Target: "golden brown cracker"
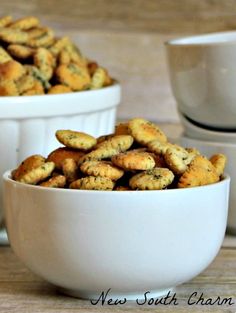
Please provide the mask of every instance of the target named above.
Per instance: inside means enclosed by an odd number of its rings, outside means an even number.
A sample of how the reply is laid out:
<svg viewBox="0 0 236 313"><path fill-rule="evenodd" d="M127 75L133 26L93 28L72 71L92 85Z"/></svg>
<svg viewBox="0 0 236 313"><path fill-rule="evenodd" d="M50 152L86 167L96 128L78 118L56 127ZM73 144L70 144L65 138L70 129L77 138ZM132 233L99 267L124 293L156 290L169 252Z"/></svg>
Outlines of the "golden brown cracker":
<svg viewBox="0 0 236 313"><path fill-rule="evenodd" d="M16 84L19 94L21 94L33 88L35 84L35 79L31 76L27 74L26 74L22 76L16 81Z"/></svg>
<svg viewBox="0 0 236 313"><path fill-rule="evenodd" d="M34 63L39 69L46 79L46 80L50 80L52 77L55 64L55 60L53 56L50 51L45 48L41 47L39 48L37 48L34 54Z"/></svg>
<svg viewBox="0 0 236 313"><path fill-rule="evenodd" d="M211 184L219 181L219 177L216 172L216 171L207 170L206 168L199 166L194 165L190 165L180 178L177 187L180 188L185 188L201 186Z"/></svg>
<svg viewBox="0 0 236 313"><path fill-rule="evenodd" d="M77 180L70 184L70 188L73 189L93 190L112 190L114 186L114 182L110 179L105 177L101 177L97 176L97 177L92 176L88 176Z"/></svg>
<svg viewBox="0 0 236 313"><path fill-rule="evenodd" d="M26 72L24 67L18 62L14 60L11 60L4 63L0 64L0 80L11 80L15 81L25 74Z"/></svg>
<svg viewBox="0 0 236 313"><path fill-rule="evenodd" d="M62 161L62 169L63 173L65 176L68 183L70 183L78 179L79 175L78 174L78 170L79 168L75 159L71 158L67 158Z"/></svg>
<svg viewBox="0 0 236 313"><path fill-rule="evenodd" d="M27 45L33 48L46 47L50 46L54 41L54 32L53 30L49 28L45 28L45 30L42 34L41 36L33 38L28 38L27 43ZM28 33L27 34L29 37Z"/></svg>
<svg viewBox="0 0 236 313"><path fill-rule="evenodd" d="M138 143L142 145L146 145L151 141L155 140L159 140L161 142L167 142L167 139L165 135L157 125L151 122L141 118L135 118L130 120L128 125L130 132L130 133Z"/></svg>
<svg viewBox="0 0 236 313"><path fill-rule="evenodd" d="M19 44L25 44L28 42L29 38L27 33L23 31L17 29L5 28L0 28L0 39L8 43Z"/></svg>
<svg viewBox="0 0 236 313"><path fill-rule="evenodd" d="M79 161L84 154L84 152L77 150L72 149L64 147L60 147L50 153L47 158L47 161L51 161L55 163L56 169L62 170L62 164L65 159L73 159L77 162Z"/></svg>
<svg viewBox="0 0 236 313"><path fill-rule="evenodd" d="M51 87L48 91L48 94L58 94L69 93L73 91L67 86L60 84L56 85L55 85Z"/></svg>
<svg viewBox="0 0 236 313"><path fill-rule="evenodd" d="M5 81L0 81L0 96L17 96L19 95L19 91L18 90L15 82L11 80L3 80Z"/></svg>
<svg viewBox="0 0 236 313"><path fill-rule="evenodd" d="M38 167L34 168L30 171L27 171L27 173L21 176L19 180L19 181L23 183L30 184L34 185L50 177L55 167L55 164L52 162L46 162Z"/></svg>
<svg viewBox="0 0 236 313"><path fill-rule="evenodd" d="M24 176L27 173L33 169L38 167L44 164L45 163L45 159L43 156L39 155L32 155L25 159L14 172L13 178L14 180L19 181L23 175Z"/></svg>
<svg viewBox="0 0 236 313"><path fill-rule="evenodd" d="M7 27L12 21L12 16L8 15L6 16L4 16L0 18L0 27Z"/></svg>
<svg viewBox="0 0 236 313"><path fill-rule="evenodd" d="M67 147L69 148L85 150L85 151L90 149L94 146L96 145L96 138L95 138L92 136L82 132L73 131L69 130L58 130L56 133L56 137L60 143L61 143Z"/></svg>
<svg viewBox="0 0 236 313"><path fill-rule="evenodd" d="M122 169L118 168L111 163L112 162L104 161L99 161L93 160L95 161L87 161L82 164L80 168L83 173L89 176L97 176L110 178L111 180L115 181L119 179L123 176L124 172Z"/></svg>
<svg viewBox="0 0 236 313"><path fill-rule="evenodd" d="M90 82L91 79L87 68L85 67L79 67L77 64L71 63L67 65L63 64L58 66L56 70L56 75L59 82L69 87L74 91L77 91L84 90L88 89Z"/></svg>
<svg viewBox="0 0 236 313"><path fill-rule="evenodd" d="M54 188L64 188L66 184L66 177L62 175L58 175L51 177L51 178L44 182L39 185L43 187Z"/></svg>
<svg viewBox="0 0 236 313"><path fill-rule="evenodd" d="M34 54L34 49L30 48L30 47L18 44L12 44L8 45L7 49L11 55L12 56L16 58L22 59L26 59L30 57Z"/></svg>
<svg viewBox="0 0 236 313"><path fill-rule="evenodd" d="M35 80L34 83L33 87L29 89L22 93L23 96L41 95L45 94L43 86L41 82Z"/></svg>
<svg viewBox="0 0 236 313"><path fill-rule="evenodd" d="M4 63L9 61L13 59L12 58L4 48L0 46L0 63Z"/></svg>
<svg viewBox="0 0 236 313"><path fill-rule="evenodd" d="M169 185L171 184L174 179L174 175L169 169L165 168L153 168L153 169L146 171L144 171L140 173L135 175L130 179L129 184L132 189L139 190L160 190L165 188Z"/></svg>
<svg viewBox="0 0 236 313"><path fill-rule="evenodd" d="M99 67L98 67L95 71L92 77L90 85L90 89L98 89L103 87L105 83L106 79L106 74L107 76L106 72L103 68Z"/></svg>
<svg viewBox="0 0 236 313"><path fill-rule="evenodd" d="M149 153L145 152L139 152L130 150L126 152L118 154L112 157L112 161L116 166L120 167L125 170L146 170L151 169L155 167L155 161L154 159Z"/></svg>
<svg viewBox="0 0 236 313"><path fill-rule="evenodd" d="M15 21L10 24L10 28L18 29L22 30L26 30L39 26L39 19L33 16L28 16L23 18L22 18Z"/></svg>
<svg viewBox="0 0 236 313"><path fill-rule="evenodd" d="M226 156L223 154L216 154L212 156L211 155L210 161L213 165L218 175L218 176L222 176L223 175L227 160Z"/></svg>

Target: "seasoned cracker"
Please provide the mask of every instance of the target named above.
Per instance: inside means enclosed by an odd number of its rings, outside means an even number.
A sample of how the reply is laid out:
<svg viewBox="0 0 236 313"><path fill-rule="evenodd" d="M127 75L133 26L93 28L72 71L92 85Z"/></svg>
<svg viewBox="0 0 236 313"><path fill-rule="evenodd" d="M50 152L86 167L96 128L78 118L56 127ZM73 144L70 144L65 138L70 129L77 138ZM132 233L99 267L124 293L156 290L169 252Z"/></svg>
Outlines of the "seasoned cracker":
<svg viewBox="0 0 236 313"><path fill-rule="evenodd" d="M164 155L165 161L169 168L176 174L181 174L185 172L187 168L188 165L194 160L197 155L195 151L194 152L192 151L188 152L187 150L180 146L176 145L171 145L166 151Z"/></svg>
<svg viewBox="0 0 236 313"><path fill-rule="evenodd" d="M120 152L123 152L127 150L132 146L133 142L133 137L129 135L115 135L104 141L97 144L96 148L105 149L109 150L110 149L115 149Z"/></svg>
<svg viewBox="0 0 236 313"><path fill-rule="evenodd" d="M42 47L37 49L36 50L34 54L34 63L39 69L46 79L46 80L50 80L52 77L55 64L55 60L53 56L50 51L45 48Z"/></svg>
<svg viewBox="0 0 236 313"><path fill-rule="evenodd" d="M113 148L98 148L84 155L79 161L79 165L86 161L99 160L110 158L115 155L121 152L117 149Z"/></svg>
<svg viewBox="0 0 236 313"><path fill-rule="evenodd" d="M27 74L24 75L17 80L16 84L19 94L23 94L25 92L33 88L34 88L35 84L35 79L31 76Z"/></svg>
<svg viewBox="0 0 236 313"><path fill-rule="evenodd" d="M12 58L4 48L0 46L0 63L4 63L8 61L12 60Z"/></svg>
<svg viewBox="0 0 236 313"><path fill-rule="evenodd" d="M135 175L130 179L129 184L132 189L139 190L160 190L165 188L169 185L171 184L174 179L174 175L169 169L165 168L155 168L150 170L141 172L141 173Z"/></svg>
<svg viewBox="0 0 236 313"><path fill-rule="evenodd" d="M119 179L123 176L124 172L122 169L118 168L111 163L112 162L104 161L98 161L94 160L96 161L87 161L82 164L80 168L83 173L90 176L97 176L110 178L113 181L115 181Z"/></svg>
<svg viewBox="0 0 236 313"><path fill-rule="evenodd" d="M3 80L5 81L0 81L0 96L18 96L19 94L17 87L15 82L11 80Z"/></svg>
<svg viewBox="0 0 236 313"><path fill-rule="evenodd" d="M226 156L223 154L217 154L213 155L210 159L210 161L213 165L218 175L218 176L222 176L223 175L227 160Z"/></svg>
<svg viewBox="0 0 236 313"><path fill-rule="evenodd" d="M7 15L9 16L4 16L0 18L0 27L5 27L9 25L12 21L12 16Z"/></svg>
<svg viewBox="0 0 236 313"><path fill-rule="evenodd" d="M41 83L44 89L47 90L51 88L51 84L49 82L46 78L44 74L35 66L31 65L24 65L25 69L26 69L27 73L28 74L35 78L39 83Z"/></svg>
<svg viewBox="0 0 236 313"><path fill-rule="evenodd" d="M168 148L164 156L165 160L166 163L171 170L176 174L181 174L186 171L187 167L187 165L185 161L188 157L188 153L184 148L180 147L176 148Z"/></svg>
<svg viewBox="0 0 236 313"><path fill-rule="evenodd" d="M65 159L73 159L77 162L79 161L84 154L84 152L77 150L72 149L64 147L60 147L62 148L58 148L50 153L47 158L47 162L51 161L55 163L56 169L62 170L62 164Z"/></svg>
<svg viewBox="0 0 236 313"><path fill-rule="evenodd" d="M75 63L76 64L80 67L88 66L87 65L87 61L81 54L77 46L76 46L71 42L68 43L70 44L65 45L63 49L70 55L71 63Z"/></svg>
<svg viewBox="0 0 236 313"><path fill-rule="evenodd" d="M2 27L4 28L0 28L0 39L8 43L19 44L26 44L29 39L28 35L26 32L16 29L6 28Z"/></svg>
<svg viewBox="0 0 236 313"><path fill-rule="evenodd" d="M55 56L56 56L62 51L65 46L66 46L71 42L69 38L65 36L66 37L64 37L57 39L49 49L51 53Z"/></svg>
<svg viewBox="0 0 236 313"><path fill-rule="evenodd" d="M53 30L49 28L45 28L45 30L42 34L41 36L33 38L28 38L27 43L27 45L33 48L46 47L50 46L54 41L54 32ZM27 34L28 36L28 33Z"/></svg>
<svg viewBox="0 0 236 313"><path fill-rule="evenodd" d="M0 64L0 80L11 80L15 81L25 74L26 73L25 69L19 62L12 60L11 60L4 63Z"/></svg>
<svg viewBox="0 0 236 313"><path fill-rule="evenodd" d="M88 89L91 79L87 68L85 67L79 67L77 64L71 63L67 65L63 64L58 66L56 70L56 75L59 82L71 88L73 91L77 91L84 90Z"/></svg>
<svg viewBox="0 0 236 313"><path fill-rule="evenodd" d="M58 55L58 62L61 66L61 64L67 65L71 63L71 59L70 55L67 50L62 49Z"/></svg>
<svg viewBox="0 0 236 313"><path fill-rule="evenodd" d="M10 28L18 29L22 30L26 30L30 29L39 25L39 19L33 16L29 16L27 17L26 17L19 19L14 22L10 24Z"/></svg>
<svg viewBox="0 0 236 313"><path fill-rule="evenodd" d="M168 148L173 148L177 146L168 142L161 142L158 140L154 140L152 141L151 141L147 144L148 150L155 153L156 154L160 155L164 155L166 152Z"/></svg>
<svg viewBox="0 0 236 313"><path fill-rule="evenodd" d="M55 164L52 162L46 162L38 167L34 168L30 171L20 177L19 182L30 184L34 185L50 177L55 167Z"/></svg>
<svg viewBox="0 0 236 313"><path fill-rule="evenodd" d="M180 188L185 188L201 186L211 184L219 181L219 177L216 172L217 171L207 170L206 168L199 166L194 165L190 165L180 178L177 187Z"/></svg>
<svg viewBox="0 0 236 313"><path fill-rule="evenodd" d="M107 75L105 70L103 68L99 67L95 70L95 71L92 77L90 85L90 89L98 89L103 87L105 83L106 79L106 75Z"/></svg>
<svg viewBox="0 0 236 313"><path fill-rule="evenodd" d="M48 32L48 28L46 27L34 27L36 28L32 28L28 30L27 31L27 32L29 39L34 39L42 37L44 35Z"/></svg>
<svg viewBox="0 0 236 313"><path fill-rule="evenodd" d="M94 146L96 145L96 138L95 138L92 136L82 132L73 131L69 130L58 130L56 133L56 137L60 143L61 143L67 147L69 148L85 150L85 151L90 149Z"/></svg>
<svg viewBox="0 0 236 313"><path fill-rule="evenodd" d="M151 169L155 167L155 161L154 159L149 153L145 152L139 152L130 150L126 152L118 154L112 157L112 162L119 167L120 167L125 170L147 170Z"/></svg>
<svg viewBox="0 0 236 313"><path fill-rule="evenodd" d="M8 45L7 49L11 55L12 56L16 58L22 59L26 59L30 57L34 54L34 49L31 48L23 45L17 44L12 44Z"/></svg>
<svg viewBox="0 0 236 313"><path fill-rule="evenodd" d="M73 91L67 86L60 84L56 85L55 85L51 87L48 91L48 94L58 94L69 93Z"/></svg>
<svg viewBox="0 0 236 313"><path fill-rule="evenodd" d="M44 164L45 163L45 159L43 156L39 155L32 155L25 159L14 172L14 173L12 176L14 180L19 181L21 178L23 176L32 170Z"/></svg>
<svg viewBox="0 0 236 313"><path fill-rule="evenodd" d="M66 158L66 159L62 161L62 169L63 173L65 176L68 183L70 183L78 179L78 170L79 168L76 161L72 158Z"/></svg>
<svg viewBox="0 0 236 313"><path fill-rule="evenodd" d="M97 176L97 177L92 176L88 176L77 180L70 184L70 188L73 189L93 190L112 190L114 186L114 182L110 179L105 177L101 177Z"/></svg>
<svg viewBox="0 0 236 313"><path fill-rule="evenodd" d="M82 158L81 157L80 164L81 164L86 161L95 160L99 160L109 158L121 152L128 150L131 146L133 142L133 138L131 136L127 135L121 135L119 136L113 136L106 140L101 142L95 146L96 148L92 151L88 153Z"/></svg>
<svg viewBox="0 0 236 313"><path fill-rule="evenodd" d="M45 94L43 86L41 82L36 80L35 80L32 88L31 88L27 90L22 93L23 96L41 95Z"/></svg>
<svg viewBox="0 0 236 313"><path fill-rule="evenodd" d="M40 184L40 186L44 187L55 188L64 188L66 184L66 177L62 175L57 175L55 176L54 176L48 180Z"/></svg>
<svg viewBox="0 0 236 313"><path fill-rule="evenodd" d="M167 142L167 139L165 135L157 125L144 119L140 118L135 118L131 120L130 120L128 125L130 132L130 133L139 144L143 145L147 145L150 141L157 140L161 142Z"/></svg>
<svg viewBox="0 0 236 313"><path fill-rule="evenodd" d="M197 155L192 161L190 164L192 166L194 166L201 167L208 171L213 171L213 172L217 170L215 168L211 161L206 158L206 157L201 155Z"/></svg>

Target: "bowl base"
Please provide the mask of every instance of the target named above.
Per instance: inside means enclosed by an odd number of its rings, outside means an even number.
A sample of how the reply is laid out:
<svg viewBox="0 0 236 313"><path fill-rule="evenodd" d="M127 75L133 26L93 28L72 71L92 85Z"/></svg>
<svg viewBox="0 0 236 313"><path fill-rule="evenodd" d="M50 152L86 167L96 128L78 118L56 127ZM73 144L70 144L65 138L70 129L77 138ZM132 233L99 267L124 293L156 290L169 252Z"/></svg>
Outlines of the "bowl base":
<svg viewBox="0 0 236 313"><path fill-rule="evenodd" d="M128 301L133 301L140 300L140 303L143 303L146 299L146 301L151 299L151 298L155 299L166 296L169 293L174 289L172 288L158 290L154 290L150 291L149 292L145 291L141 293L135 293L137 292L127 294L117 293L110 291L106 298L105 297L105 296L102 298L100 293L87 292L70 289L59 287L57 288L58 292L59 292L69 296L82 299L91 300L97 301L100 297L100 299L98 303L101 303L103 298L107 299L104 301L105 305L110 298L113 302L117 300L123 302L125 298ZM105 295L107 291L104 291Z"/></svg>

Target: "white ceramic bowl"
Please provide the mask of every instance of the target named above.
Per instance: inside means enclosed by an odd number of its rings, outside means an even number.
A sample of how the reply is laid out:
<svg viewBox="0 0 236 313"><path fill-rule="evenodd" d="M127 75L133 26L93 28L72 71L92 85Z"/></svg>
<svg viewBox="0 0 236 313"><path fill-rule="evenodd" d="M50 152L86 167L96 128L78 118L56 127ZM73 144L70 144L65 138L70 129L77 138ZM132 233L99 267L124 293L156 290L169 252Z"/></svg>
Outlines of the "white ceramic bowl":
<svg viewBox="0 0 236 313"><path fill-rule="evenodd" d="M170 75L173 92L176 99L179 110L193 120L205 125L219 128L236 129L236 68L235 56L236 54L236 30L229 32L222 32L189 37L171 40L166 43L167 53L169 64Z"/></svg>
<svg viewBox="0 0 236 313"><path fill-rule="evenodd" d="M94 136L98 136L111 133L114 129L117 107L120 102L121 92L120 85L117 83L112 86L106 87L98 90L77 92L65 94L34 96L8 97L0 97L0 143L1 151L0 176L9 168L14 168L24 159L28 156L34 154L41 154L45 156L60 145L54 136L57 129L71 129L86 132ZM2 218L2 183L0 180L0 221Z"/></svg>
<svg viewBox="0 0 236 313"><path fill-rule="evenodd" d="M184 133L186 137L188 137L196 139L208 141L226 143L235 143L236 145L236 130L235 132L210 130L206 128L201 127L196 124L192 123L189 119L179 112L179 117L184 129Z"/></svg>
<svg viewBox="0 0 236 313"><path fill-rule="evenodd" d="M150 296L157 296L166 292L173 287L191 279L202 271L212 262L220 248L225 232L227 216L229 185L230 180L228 176L218 183L201 187L155 191L94 191L59 189L46 188L28 185L13 181L10 177L10 172L5 172L4 177L4 199L7 231L12 248L21 260L34 272L48 281L61 288L65 293L80 297L97 299L102 291L111 289L109 295L113 297L132 299L143 298L144 292L151 291Z"/></svg>
<svg viewBox="0 0 236 313"><path fill-rule="evenodd" d="M227 226L229 232L236 235L236 169L235 165L236 155L236 144L222 143L213 142L205 141L198 140L183 136L183 137L179 138L179 144L186 147L194 147L198 149L203 154L209 157L214 154L219 153L224 153L227 157L227 163L225 171L229 174L231 178L230 191L229 206L229 210Z"/></svg>

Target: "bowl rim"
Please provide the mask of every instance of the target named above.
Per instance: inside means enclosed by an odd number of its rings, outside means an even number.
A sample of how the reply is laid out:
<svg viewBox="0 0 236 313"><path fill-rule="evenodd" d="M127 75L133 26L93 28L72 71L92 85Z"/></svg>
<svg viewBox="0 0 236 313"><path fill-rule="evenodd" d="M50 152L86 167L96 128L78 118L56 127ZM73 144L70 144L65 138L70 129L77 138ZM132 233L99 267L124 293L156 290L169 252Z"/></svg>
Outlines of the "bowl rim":
<svg viewBox="0 0 236 313"><path fill-rule="evenodd" d="M165 41L164 43L166 47L189 47L206 46L204 47L213 46L236 45L236 31L232 30L233 31L223 31L219 32L205 33L196 35L179 37ZM234 39L229 39L214 41L214 38L225 36L234 36ZM212 37L213 41L207 41L205 40Z"/></svg>
<svg viewBox="0 0 236 313"><path fill-rule="evenodd" d="M0 121L9 120L18 120L29 119L59 117L71 116L94 113L110 109L113 109L120 104L121 96L121 85L116 81L113 85L94 90L90 90L50 95L26 96L12 96L0 97L0 105L1 109L0 114Z"/></svg>
<svg viewBox="0 0 236 313"><path fill-rule="evenodd" d="M17 186L29 190L39 190L42 192L49 192L53 193L57 192L66 193L71 194L69 193L88 194L97 194L95 195L102 194L122 195L124 194L128 196L133 195L137 195L137 194L141 195L157 193L172 193L189 192L193 190L200 191L198 190L209 188L213 188L217 185L220 185L230 183L231 178L229 174L224 173L223 178L219 181L215 183L202 186L183 188L168 189L160 190L138 190L124 191L120 191L114 192L114 190L81 190L75 189L57 188L43 187L36 185L32 185L16 181L11 178L12 170L7 170L2 176L3 181Z"/></svg>
<svg viewBox="0 0 236 313"><path fill-rule="evenodd" d="M220 139L223 140L226 138L229 139L235 139L236 141L236 132L232 132L232 131L227 132L222 130L218 130L218 131L205 128L203 128L197 125L192 123L188 117L180 111L178 109L178 112L181 122L186 129L190 129L196 132L197 133L204 135L211 136L215 138L217 137L220 141Z"/></svg>
<svg viewBox="0 0 236 313"><path fill-rule="evenodd" d="M66 93L50 94L35 95L25 96L0 96L0 105L3 100L3 102L7 101L11 103L16 101L16 99L23 99L22 103L26 101L29 102L28 99L33 99L38 100L38 99L57 98L63 96L70 97L73 95L87 95L89 94L94 95L100 93L104 90L110 90L116 88L121 85L118 80L114 79L112 85L107 86L97 89L90 90L74 91Z"/></svg>

